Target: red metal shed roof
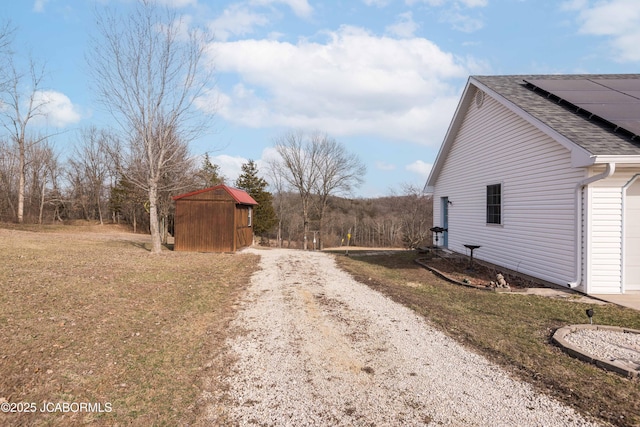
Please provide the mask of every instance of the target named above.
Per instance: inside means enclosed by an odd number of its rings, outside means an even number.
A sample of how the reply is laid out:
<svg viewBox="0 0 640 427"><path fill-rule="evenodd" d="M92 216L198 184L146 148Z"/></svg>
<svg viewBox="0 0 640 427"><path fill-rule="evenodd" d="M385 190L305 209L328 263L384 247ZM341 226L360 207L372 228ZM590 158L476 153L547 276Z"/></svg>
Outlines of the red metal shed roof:
<svg viewBox="0 0 640 427"><path fill-rule="evenodd" d="M248 193L243 190L227 186L223 184L220 184L215 186L183 194L177 196L173 196L173 201L178 200L182 198L219 189L223 189L233 197L236 203L246 205L259 205Z"/></svg>

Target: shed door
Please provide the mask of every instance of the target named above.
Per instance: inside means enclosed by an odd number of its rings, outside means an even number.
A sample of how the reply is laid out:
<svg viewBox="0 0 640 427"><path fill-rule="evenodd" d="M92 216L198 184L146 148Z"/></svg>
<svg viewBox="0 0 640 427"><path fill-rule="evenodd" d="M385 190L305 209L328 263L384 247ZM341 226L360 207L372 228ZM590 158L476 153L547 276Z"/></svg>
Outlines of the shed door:
<svg viewBox="0 0 640 427"><path fill-rule="evenodd" d="M625 292L630 291L640 291L640 177L626 190L625 204L624 229L625 236L624 257L624 288Z"/></svg>

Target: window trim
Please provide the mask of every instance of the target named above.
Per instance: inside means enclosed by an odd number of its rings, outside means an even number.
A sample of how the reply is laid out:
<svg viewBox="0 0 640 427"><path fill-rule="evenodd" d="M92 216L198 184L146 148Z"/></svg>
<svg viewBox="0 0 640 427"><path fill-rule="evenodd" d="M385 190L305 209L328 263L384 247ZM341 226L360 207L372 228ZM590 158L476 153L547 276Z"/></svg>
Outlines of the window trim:
<svg viewBox="0 0 640 427"><path fill-rule="evenodd" d="M502 226L504 222L503 213L504 198L503 196L504 190L504 186L502 182L498 182L500 183L495 183L486 185L485 190L485 221L486 225L491 226ZM497 222L489 220L492 218L495 220L496 212L490 212L490 208L498 207L497 218ZM495 189L495 187L499 187L499 193L490 195L490 189ZM497 204L494 199L494 203L490 203L490 197L494 197L497 195L499 199Z"/></svg>
<svg viewBox="0 0 640 427"><path fill-rule="evenodd" d="M248 209L248 227L252 227L252 206L249 206Z"/></svg>

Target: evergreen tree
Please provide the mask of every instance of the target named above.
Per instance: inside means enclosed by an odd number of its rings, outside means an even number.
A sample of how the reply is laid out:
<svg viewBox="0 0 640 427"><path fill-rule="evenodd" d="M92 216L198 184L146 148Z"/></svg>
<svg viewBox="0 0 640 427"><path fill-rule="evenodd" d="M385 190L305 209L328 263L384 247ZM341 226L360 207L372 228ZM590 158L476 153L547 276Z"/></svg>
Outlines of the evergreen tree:
<svg viewBox="0 0 640 427"><path fill-rule="evenodd" d="M256 164L253 160L249 160L248 163L242 164L242 173L235 182L236 187L245 190L259 205L254 207L253 224L254 233L260 236L272 229L277 222L277 218L272 203L273 198L271 193L266 190L268 184L266 180L258 176L258 170Z"/></svg>
<svg viewBox="0 0 640 427"><path fill-rule="evenodd" d="M220 172L220 166L212 163L207 152L205 154L202 165L198 173L197 172L197 177L203 187L211 187L225 182L225 178Z"/></svg>

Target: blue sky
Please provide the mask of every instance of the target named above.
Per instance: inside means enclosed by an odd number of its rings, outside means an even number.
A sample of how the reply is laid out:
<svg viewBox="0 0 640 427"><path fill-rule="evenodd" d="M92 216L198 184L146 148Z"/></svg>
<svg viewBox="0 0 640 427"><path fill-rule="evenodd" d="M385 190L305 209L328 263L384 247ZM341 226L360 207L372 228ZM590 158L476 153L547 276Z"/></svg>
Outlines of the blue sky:
<svg viewBox="0 0 640 427"><path fill-rule="evenodd" d="M211 132L191 144L194 155L209 151L232 184L247 158L260 162L273 154L274 139L290 129L326 132L357 154L367 167L364 185L352 196L373 197L401 191L403 183L422 188L470 74L637 73L640 60L640 0L323 0L257 0L235 1L192 0L158 0L179 13L187 24L207 28L214 32L215 69L217 85L203 105L217 105ZM47 75L44 94L49 101L48 127L63 132L55 137L56 147L63 152L76 141L78 130L89 125L110 126L110 120L93 97L88 76L87 41L93 33L94 13L106 5L126 10L132 0L21 0L1 2L0 18L10 20L18 28L15 47L46 65Z"/></svg>

